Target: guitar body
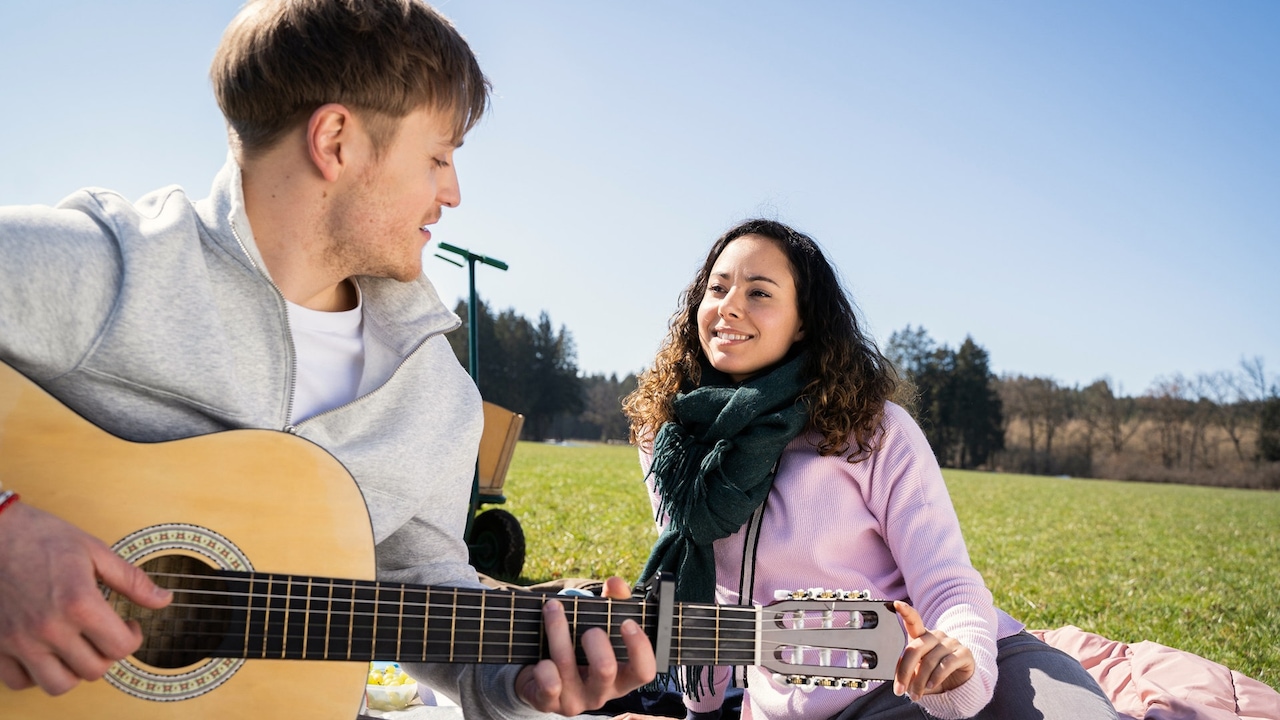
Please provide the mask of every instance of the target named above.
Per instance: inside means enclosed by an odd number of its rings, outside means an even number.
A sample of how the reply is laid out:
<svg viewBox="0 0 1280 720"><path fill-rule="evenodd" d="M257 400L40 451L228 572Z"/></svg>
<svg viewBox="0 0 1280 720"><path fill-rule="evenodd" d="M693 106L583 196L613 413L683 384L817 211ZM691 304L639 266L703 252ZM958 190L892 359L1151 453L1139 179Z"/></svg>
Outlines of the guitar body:
<svg viewBox="0 0 1280 720"><path fill-rule="evenodd" d="M341 464L317 445L286 433L266 430L239 430L157 444L129 443L96 428L5 364L0 364L0 481L21 493L23 501L67 520L113 546L132 534L138 562L168 553L197 557L205 563L246 561L257 571L374 579L375 566L372 532L359 489ZM87 682L56 698L35 689L13 692L0 684L0 715L16 720L89 717L103 719L286 717L351 720L360 712L368 662L273 660L256 659L228 668L226 659L178 669L143 668L148 672L189 687L183 692L166 690L167 684L127 677L120 682L138 689L130 693L106 681ZM166 543L158 538L178 538L163 550L147 550ZM141 532L149 528L165 528L165 534Z"/></svg>

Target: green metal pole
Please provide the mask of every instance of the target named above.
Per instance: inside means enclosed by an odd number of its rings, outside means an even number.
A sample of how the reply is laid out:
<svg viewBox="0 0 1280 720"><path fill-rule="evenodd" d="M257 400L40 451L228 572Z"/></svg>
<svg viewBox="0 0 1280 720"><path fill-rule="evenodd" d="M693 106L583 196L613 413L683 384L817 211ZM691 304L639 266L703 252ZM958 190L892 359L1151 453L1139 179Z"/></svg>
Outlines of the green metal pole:
<svg viewBox="0 0 1280 720"><path fill-rule="evenodd" d="M467 261L469 277L468 322L468 371L478 389L479 385L478 342L478 304L475 277L475 265L477 261L504 271L509 268L505 262L485 256L473 253L465 249L441 242L438 247L444 251L456 254ZM480 505L478 461L472 484L470 509L467 516L464 536L470 544L474 517ZM456 265L461 265L450 258L437 254L439 258Z"/></svg>
<svg viewBox="0 0 1280 720"><path fill-rule="evenodd" d="M468 361L469 373L478 387L479 383L478 370L479 370L478 357L477 296L475 280L475 257L468 257L469 281L468 326Z"/></svg>

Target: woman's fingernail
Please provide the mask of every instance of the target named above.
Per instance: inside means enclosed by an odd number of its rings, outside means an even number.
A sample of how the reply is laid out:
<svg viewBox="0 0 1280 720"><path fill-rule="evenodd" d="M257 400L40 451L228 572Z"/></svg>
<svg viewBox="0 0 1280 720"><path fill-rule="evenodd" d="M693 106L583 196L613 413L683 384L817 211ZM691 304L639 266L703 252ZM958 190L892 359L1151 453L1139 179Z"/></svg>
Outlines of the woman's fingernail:
<svg viewBox="0 0 1280 720"><path fill-rule="evenodd" d="M620 627L622 634L629 636L635 635L640 632L639 626L633 619L625 619Z"/></svg>

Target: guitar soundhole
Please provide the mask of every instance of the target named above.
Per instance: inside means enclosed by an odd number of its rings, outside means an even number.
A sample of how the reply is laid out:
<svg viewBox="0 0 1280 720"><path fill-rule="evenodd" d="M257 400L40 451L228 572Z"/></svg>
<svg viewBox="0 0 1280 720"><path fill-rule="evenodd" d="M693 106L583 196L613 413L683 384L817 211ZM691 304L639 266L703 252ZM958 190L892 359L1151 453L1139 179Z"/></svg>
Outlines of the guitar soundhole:
<svg viewBox="0 0 1280 720"><path fill-rule="evenodd" d="M187 667L208 658L222 642L232 623L232 599L226 582L215 569L195 558L183 555L163 555L142 563L141 568L149 574L156 583L173 591L173 601L163 609L153 610L141 607L114 593L112 599L118 613L127 620L131 619L139 621L144 638L142 646L133 656L138 660L157 668L172 669Z"/></svg>

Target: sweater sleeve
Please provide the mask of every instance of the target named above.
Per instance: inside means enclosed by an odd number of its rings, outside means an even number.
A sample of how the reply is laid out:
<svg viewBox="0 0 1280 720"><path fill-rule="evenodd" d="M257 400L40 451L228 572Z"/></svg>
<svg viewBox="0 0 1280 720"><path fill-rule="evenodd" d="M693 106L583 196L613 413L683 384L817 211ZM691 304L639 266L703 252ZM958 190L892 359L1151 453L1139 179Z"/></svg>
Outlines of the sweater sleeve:
<svg viewBox="0 0 1280 720"><path fill-rule="evenodd" d="M972 717L992 700L996 679L996 644L997 618L991 595L979 573L971 565L958 520L935 457L919 427L903 409L890 403L886 408L882 445L873 460L875 478L868 488L868 502L882 524L882 533L902 575L910 601L928 628L940 630L957 639L974 655L975 673L966 683L948 692L923 697L919 703L934 717L946 719Z"/></svg>
<svg viewBox="0 0 1280 720"><path fill-rule="evenodd" d="M0 208L0 300L0 358L39 382L71 370L92 346L115 305L123 269L119 249L113 231L89 211L98 204L89 192L78 192L57 208L30 206Z"/></svg>

